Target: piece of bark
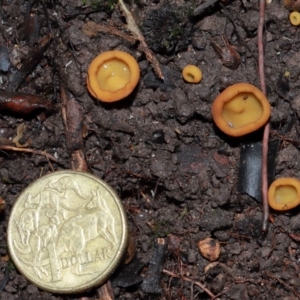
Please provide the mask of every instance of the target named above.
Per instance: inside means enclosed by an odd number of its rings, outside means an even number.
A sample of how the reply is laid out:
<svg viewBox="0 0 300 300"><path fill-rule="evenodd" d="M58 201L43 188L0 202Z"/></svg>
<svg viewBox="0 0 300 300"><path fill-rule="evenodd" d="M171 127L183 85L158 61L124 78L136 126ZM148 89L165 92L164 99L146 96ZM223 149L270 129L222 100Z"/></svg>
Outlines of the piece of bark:
<svg viewBox="0 0 300 300"><path fill-rule="evenodd" d="M85 155L83 151L84 150L77 150L73 152L71 156L71 168L74 170L85 172L88 172L88 169L87 164L85 159Z"/></svg>
<svg viewBox="0 0 300 300"><path fill-rule="evenodd" d="M66 139L66 143L67 149L70 154L78 150L82 150L84 146L83 143L82 133L83 127L83 116L82 111L80 106L74 98L69 98L71 99L67 102L66 109L67 116Z"/></svg>
<svg viewBox="0 0 300 300"><path fill-rule="evenodd" d="M76 101L74 97L62 87L60 92L62 103L62 114L65 127L66 145L68 153L71 155L71 166L73 170L87 172L88 169L85 157L84 145L83 138L83 117L82 110L80 104Z"/></svg>

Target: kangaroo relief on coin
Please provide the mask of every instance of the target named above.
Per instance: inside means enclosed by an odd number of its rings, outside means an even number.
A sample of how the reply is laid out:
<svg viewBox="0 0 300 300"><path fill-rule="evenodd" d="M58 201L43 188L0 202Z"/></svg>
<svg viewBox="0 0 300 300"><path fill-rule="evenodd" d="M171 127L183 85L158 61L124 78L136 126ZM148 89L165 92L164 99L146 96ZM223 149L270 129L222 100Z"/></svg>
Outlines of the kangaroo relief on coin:
<svg viewBox="0 0 300 300"><path fill-rule="evenodd" d="M104 182L89 174L70 171L62 171L45 176L27 188L19 197L13 209L9 224L8 241L12 258L21 272L30 280L49 291L68 292L74 292L74 288L70 283L76 282L77 291L86 288L86 281L103 282L102 274L108 276L109 270L114 269L125 249L127 240L126 219L120 201L112 189ZM77 288L82 283L83 287Z"/></svg>

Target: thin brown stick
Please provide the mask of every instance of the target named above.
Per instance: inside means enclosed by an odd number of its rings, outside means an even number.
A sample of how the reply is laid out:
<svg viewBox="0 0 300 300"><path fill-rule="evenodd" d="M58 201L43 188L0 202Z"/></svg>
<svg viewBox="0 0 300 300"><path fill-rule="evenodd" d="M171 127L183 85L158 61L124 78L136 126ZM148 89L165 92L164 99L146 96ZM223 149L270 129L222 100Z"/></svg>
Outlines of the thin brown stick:
<svg viewBox="0 0 300 300"><path fill-rule="evenodd" d="M136 36L131 35L127 34L120 30L116 28L115 28L113 24L109 24L108 26L100 24L95 23L97 22L92 21L88 21L82 25L82 30L87 36L92 37L98 32L102 32L114 35L119 37L127 41L132 44L136 43L138 40Z"/></svg>
<svg viewBox="0 0 300 300"><path fill-rule="evenodd" d="M80 105L70 93L62 86L60 92L62 103L62 115L65 127L66 147L68 151L71 156L71 163L72 169L78 171L87 172L88 169L85 157L84 147L84 143L82 135L83 127L83 116L82 109Z"/></svg>
<svg viewBox="0 0 300 300"><path fill-rule="evenodd" d="M59 162L58 161L55 157L50 154L49 154L45 151L38 150L27 148L21 148L5 145L1 145L0 148L0 150L8 150L20 152L33 153L33 154L45 156L46 158L55 162Z"/></svg>
<svg viewBox="0 0 300 300"><path fill-rule="evenodd" d="M264 232L267 231L269 215L269 208L267 196L268 192L267 162L268 146L270 127L269 123L267 123L264 129L263 139L262 144L262 194L263 216L262 229ZM260 0L259 14L258 37L258 55L259 73L261 89L264 94L266 94L265 76L264 69L264 53L263 36L263 32L265 17L265 0Z"/></svg>
<svg viewBox="0 0 300 300"><path fill-rule="evenodd" d="M258 34L257 32L258 38L258 48L259 58L258 56L259 64L259 73L261 89L264 94L266 94L265 78L264 67L264 53L263 36L263 32L265 16L265 0L260 0L259 17Z"/></svg>
<svg viewBox="0 0 300 300"><path fill-rule="evenodd" d="M153 68L156 74L160 79L164 80L164 77L162 72L158 61L155 56L149 48L142 33L136 23L132 15L128 9L123 1L124 0L118 0L119 6L124 15L126 19L127 25L128 30L129 30L136 36L140 43L138 47L140 50L144 52L148 61L149 61Z"/></svg>
<svg viewBox="0 0 300 300"><path fill-rule="evenodd" d="M268 123L267 123L264 129L263 139L262 146L262 194L263 214L263 220L262 229L264 232L267 231L269 218L269 214L268 193L268 180L267 171L268 173L267 166L268 146L270 128L270 124Z"/></svg>
<svg viewBox="0 0 300 300"><path fill-rule="evenodd" d="M170 276L181 279L185 281L192 282L196 285L198 286L208 294L212 299L215 298L215 295L209 290L201 283L197 281L193 281L192 279L182 276L179 275L165 269L164 268L162 272Z"/></svg>
<svg viewBox="0 0 300 300"><path fill-rule="evenodd" d="M296 290L294 289L282 280L275 275L269 272L264 273L269 277L276 280L285 287L294 293L295 296L299 299L300 299L300 294L296 292Z"/></svg>
<svg viewBox="0 0 300 300"><path fill-rule="evenodd" d="M205 9L217 3L218 2L220 1L218 0L208 0L206 1L194 9L193 14L193 16L197 16L201 14Z"/></svg>

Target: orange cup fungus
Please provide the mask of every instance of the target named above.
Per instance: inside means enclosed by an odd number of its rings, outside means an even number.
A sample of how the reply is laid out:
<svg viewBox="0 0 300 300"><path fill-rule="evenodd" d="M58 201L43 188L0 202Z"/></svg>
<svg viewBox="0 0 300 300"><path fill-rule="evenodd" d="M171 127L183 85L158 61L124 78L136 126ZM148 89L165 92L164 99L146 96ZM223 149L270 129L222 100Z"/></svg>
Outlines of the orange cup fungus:
<svg viewBox="0 0 300 300"><path fill-rule="evenodd" d="M243 136L256 130L263 126L268 120L270 116L270 105L266 97L259 89L252 85L247 83L237 83L225 89L214 101L212 107L212 114L214 121L218 128L228 135L236 137Z"/></svg>
<svg viewBox="0 0 300 300"><path fill-rule="evenodd" d="M182 76L184 79L185 80L190 83L198 83L201 81L202 77L202 73L200 69L197 66L193 65L187 65L182 71Z"/></svg>
<svg viewBox="0 0 300 300"><path fill-rule="evenodd" d="M295 26L298 26L300 23L300 13L296 11L292 12L291 12L289 16L290 23Z"/></svg>
<svg viewBox="0 0 300 300"><path fill-rule="evenodd" d="M128 96L135 88L140 78L140 72L138 64L134 58L128 53L120 51L108 51L99 55L93 60L88 69L87 80L87 87L92 96L103 102L114 102L122 99Z"/></svg>
<svg viewBox="0 0 300 300"><path fill-rule="evenodd" d="M281 211L285 211L294 208L300 204L300 181L294 178L279 178L273 182L269 188L268 193L268 200L269 204L273 209Z"/></svg>

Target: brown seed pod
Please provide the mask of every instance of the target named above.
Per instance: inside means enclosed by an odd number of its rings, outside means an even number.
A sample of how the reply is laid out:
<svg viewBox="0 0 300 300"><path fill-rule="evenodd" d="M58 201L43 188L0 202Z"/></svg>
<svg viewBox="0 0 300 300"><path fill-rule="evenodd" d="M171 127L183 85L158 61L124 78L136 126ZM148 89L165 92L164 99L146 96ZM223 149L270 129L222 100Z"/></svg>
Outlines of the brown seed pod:
<svg viewBox="0 0 300 300"><path fill-rule="evenodd" d="M283 3L285 7L292 11L298 11L299 13L300 9L300 0L284 0Z"/></svg>
<svg viewBox="0 0 300 300"><path fill-rule="evenodd" d="M6 204L2 197L0 197L0 213L5 210Z"/></svg>
<svg viewBox="0 0 300 300"><path fill-rule="evenodd" d="M224 34L222 37L224 43L224 47L219 46L219 44L211 39L211 43L214 49L222 61L223 65L228 68L233 70L237 69L240 64L241 60L241 58L235 46L230 45L228 40L226 36Z"/></svg>
<svg viewBox="0 0 300 300"><path fill-rule="evenodd" d="M211 238L207 238L198 242L198 248L200 252L203 257L210 261L214 261L218 259L220 254L220 245L218 241L218 240Z"/></svg>

